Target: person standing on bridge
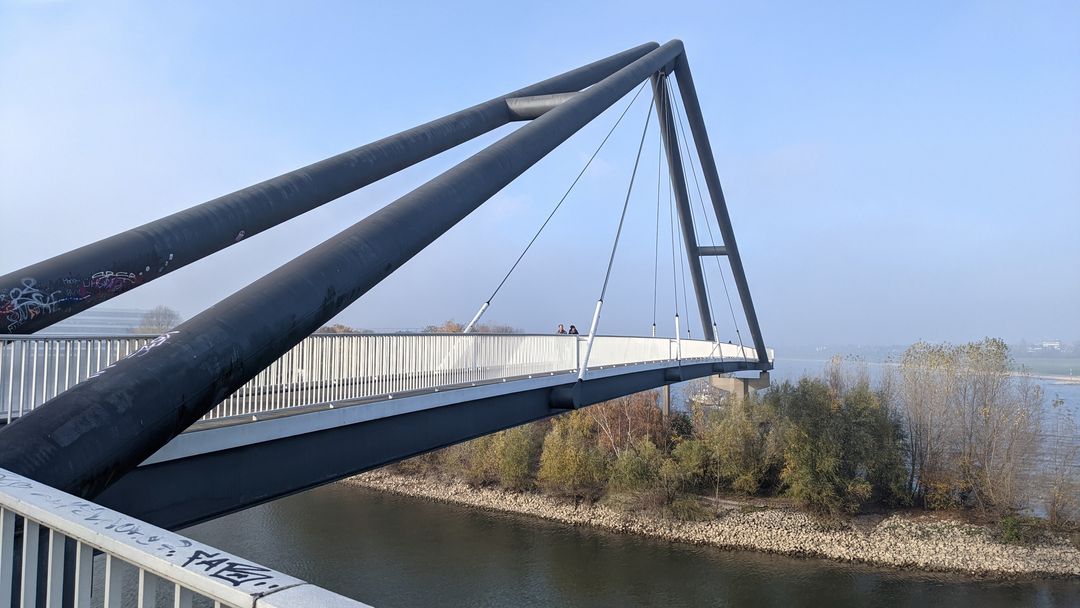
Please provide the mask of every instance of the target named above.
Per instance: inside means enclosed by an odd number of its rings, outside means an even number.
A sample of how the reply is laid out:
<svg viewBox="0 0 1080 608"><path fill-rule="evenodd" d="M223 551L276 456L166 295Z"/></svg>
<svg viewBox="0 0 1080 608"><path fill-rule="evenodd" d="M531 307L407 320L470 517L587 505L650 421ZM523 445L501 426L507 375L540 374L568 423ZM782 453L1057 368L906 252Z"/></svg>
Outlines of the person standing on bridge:
<svg viewBox="0 0 1080 608"><path fill-rule="evenodd" d="M575 325L571 324L570 328L568 333L572 335L578 335L579 333Z"/></svg>
<svg viewBox="0 0 1080 608"><path fill-rule="evenodd" d="M564 329L564 325L560 323L557 328L557 334L565 334L567 333L565 327Z"/></svg>

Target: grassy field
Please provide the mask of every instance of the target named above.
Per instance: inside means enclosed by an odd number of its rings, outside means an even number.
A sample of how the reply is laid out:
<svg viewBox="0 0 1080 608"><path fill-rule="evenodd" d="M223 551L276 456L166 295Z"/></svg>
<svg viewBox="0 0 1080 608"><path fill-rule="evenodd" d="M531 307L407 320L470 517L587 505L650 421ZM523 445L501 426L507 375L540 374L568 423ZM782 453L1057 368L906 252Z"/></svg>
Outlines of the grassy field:
<svg viewBox="0 0 1080 608"><path fill-rule="evenodd" d="M1030 372L1036 374L1070 376L1068 375L1080 376L1080 357L1016 357L1015 360L1018 367L1024 367Z"/></svg>

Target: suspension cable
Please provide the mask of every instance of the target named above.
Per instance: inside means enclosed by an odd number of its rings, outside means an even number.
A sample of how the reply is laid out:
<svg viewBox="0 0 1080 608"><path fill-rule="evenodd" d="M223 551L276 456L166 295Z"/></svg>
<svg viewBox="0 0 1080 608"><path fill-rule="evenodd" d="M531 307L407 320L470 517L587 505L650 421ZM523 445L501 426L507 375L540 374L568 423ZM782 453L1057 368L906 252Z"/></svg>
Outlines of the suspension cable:
<svg viewBox="0 0 1080 608"><path fill-rule="evenodd" d="M698 177L697 165L690 153L689 146L683 121L683 113L672 91L670 97L674 104L675 112L686 149L689 163L691 167L696 189L710 239L710 244L715 247L716 243L708 218L708 214L704 205L704 199ZM735 315L725 275L718 256L712 256L715 260L722 282L726 300L739 343L740 349L744 348L740 328ZM744 352L740 350L740 355Z"/></svg>
<svg viewBox="0 0 1080 608"><path fill-rule="evenodd" d="M462 333L469 333L489 306L491 302L501 289L561 206L565 201L614 132L647 84L647 79L638 89L631 100L626 106L598 146L549 214L545 220L486 301L482 305L474 317L464 329Z"/></svg>
<svg viewBox="0 0 1080 608"><path fill-rule="evenodd" d="M600 295L593 316L586 346L585 356L582 358L578 372L578 381L582 381L587 367L600 317L601 310L608 286L616 254L627 212L649 125L652 115L652 111L647 111L646 118L635 159L626 195L620 216Z"/></svg>
<svg viewBox="0 0 1080 608"><path fill-rule="evenodd" d="M680 129L682 137L681 143L678 147L678 154L683 157L684 148L686 152L685 156L686 160L682 165L683 172L682 177L684 185L689 183L686 177L686 166L691 164L692 160L690 156L685 130ZM702 280L705 293L706 305L710 317L715 319L715 313L707 276L704 265L702 265ZM698 201L703 214L703 220L709 232L711 244L715 246L710 225L708 221L708 215L705 209L701 189L698 183L695 169L694 177L697 187ZM664 83L670 100L674 103L676 99L670 81L665 79ZM695 239L700 241L697 223L692 221ZM718 341L715 322L713 324L714 341ZM672 105L672 113L677 116L677 106ZM693 199L692 194L687 187L687 199ZM693 220L693 206L690 202L691 218ZM681 116L679 116L680 124L681 128ZM705 327L702 332L705 333Z"/></svg>
<svg viewBox="0 0 1080 608"><path fill-rule="evenodd" d="M652 336L656 337L656 323L658 292L658 265L659 247L661 194L662 176L662 160L663 156L662 143L658 137L657 158L657 178L655 232L654 253L654 282L653 280L654 293L652 315Z"/></svg>

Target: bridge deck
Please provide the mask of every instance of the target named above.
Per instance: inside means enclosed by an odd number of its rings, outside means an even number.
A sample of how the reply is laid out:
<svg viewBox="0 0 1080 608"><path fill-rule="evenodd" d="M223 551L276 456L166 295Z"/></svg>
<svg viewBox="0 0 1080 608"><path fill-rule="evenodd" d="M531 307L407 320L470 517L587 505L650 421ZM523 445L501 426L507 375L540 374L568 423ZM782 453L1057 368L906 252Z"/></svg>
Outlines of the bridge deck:
<svg viewBox="0 0 1080 608"><path fill-rule="evenodd" d="M581 336L507 334L339 334L311 336L296 346L203 417L202 422L239 417L264 416L271 412L344 401L390 399L398 395L536 375L577 371L585 354L585 338ZM0 419L8 423L78 383L92 377L123 358L144 352L153 346L156 336L32 336L6 336L0 344ZM661 338L598 336L588 362L590 368L673 360L710 358L725 361L756 361L755 349L708 341Z"/></svg>
<svg viewBox="0 0 1080 608"><path fill-rule="evenodd" d="M167 528L185 526L471 438L550 416L566 407L583 406L675 382L720 373L764 369L753 349L701 340L605 336L597 337L583 381L577 382L578 367L584 359L585 337L564 335L418 334L410 335L316 335L305 340L99 496L98 503ZM40 406L46 398L153 343L152 337L26 337L9 338L0 350L0 406L12 420Z"/></svg>

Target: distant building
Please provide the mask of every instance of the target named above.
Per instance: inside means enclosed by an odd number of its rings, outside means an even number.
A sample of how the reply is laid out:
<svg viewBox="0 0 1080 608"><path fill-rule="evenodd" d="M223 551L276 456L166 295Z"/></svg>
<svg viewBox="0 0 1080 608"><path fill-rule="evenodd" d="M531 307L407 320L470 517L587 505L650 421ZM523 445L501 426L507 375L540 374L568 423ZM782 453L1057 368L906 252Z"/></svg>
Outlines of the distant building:
<svg viewBox="0 0 1080 608"><path fill-rule="evenodd" d="M1041 346L1043 350L1060 351L1062 350L1063 345L1062 341L1058 340L1050 340L1041 342Z"/></svg>
<svg viewBox="0 0 1080 608"><path fill-rule="evenodd" d="M106 336L131 334L134 330L140 326L144 317L150 311L142 309L126 309L92 308L68 318L36 333L40 335Z"/></svg>
<svg viewBox="0 0 1080 608"><path fill-rule="evenodd" d="M1032 353L1060 353L1066 350L1065 344L1060 340L1045 340L1034 344L1032 344L1027 347L1027 352Z"/></svg>

